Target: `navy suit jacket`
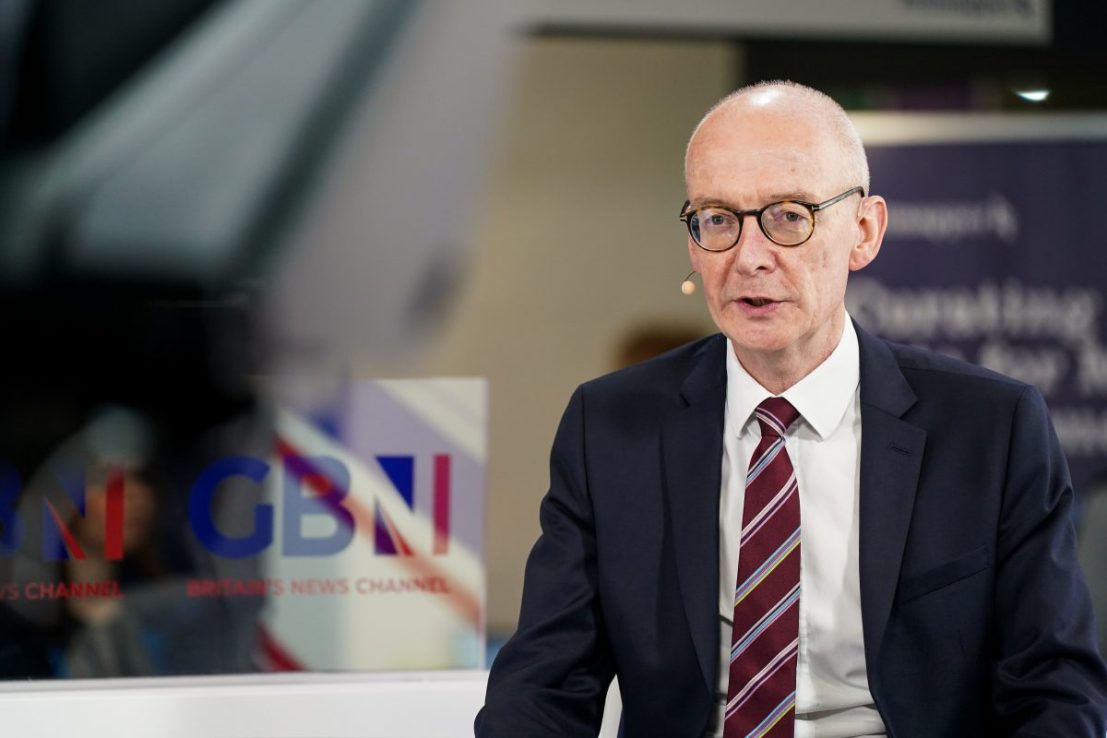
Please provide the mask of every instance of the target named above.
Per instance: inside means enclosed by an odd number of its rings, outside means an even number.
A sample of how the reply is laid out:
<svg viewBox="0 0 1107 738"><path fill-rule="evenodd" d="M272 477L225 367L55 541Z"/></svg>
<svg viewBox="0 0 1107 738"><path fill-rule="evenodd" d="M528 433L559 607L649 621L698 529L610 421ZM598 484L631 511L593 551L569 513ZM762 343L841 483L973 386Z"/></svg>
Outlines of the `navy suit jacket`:
<svg viewBox="0 0 1107 738"><path fill-rule="evenodd" d="M1096 647L1091 604L1078 566L1071 512L1073 497L1067 467L1040 394L1032 387L944 356L883 342L858 328L862 425L860 477L860 569L862 620L869 687L891 737L1012 735L1102 738L1107 730L1107 674ZM571 399L556 436L551 457L551 487L540 508L542 533L528 559L518 631L497 656L475 732L484 737L596 736L608 681L618 673L623 700L623 725L626 736L702 736L712 730L719 656L718 525L726 371L724 337L717 335L580 386Z"/></svg>

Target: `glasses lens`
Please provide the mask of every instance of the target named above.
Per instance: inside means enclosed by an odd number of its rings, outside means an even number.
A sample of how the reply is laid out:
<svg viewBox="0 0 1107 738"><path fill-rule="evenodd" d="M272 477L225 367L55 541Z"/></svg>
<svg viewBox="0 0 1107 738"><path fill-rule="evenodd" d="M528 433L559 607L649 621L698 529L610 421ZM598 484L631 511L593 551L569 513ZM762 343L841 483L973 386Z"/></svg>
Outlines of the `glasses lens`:
<svg viewBox="0 0 1107 738"><path fill-rule="evenodd" d="M708 250L717 251L727 250L737 242L742 222L732 213L724 209L704 208L693 213L689 219L689 228L693 237L700 246Z"/></svg>
<svg viewBox="0 0 1107 738"><path fill-rule="evenodd" d="M812 212L804 206L793 202L780 202L767 207L761 217L761 224L768 236L774 241L782 245L797 245L807 240L812 234L814 227L814 217Z"/></svg>

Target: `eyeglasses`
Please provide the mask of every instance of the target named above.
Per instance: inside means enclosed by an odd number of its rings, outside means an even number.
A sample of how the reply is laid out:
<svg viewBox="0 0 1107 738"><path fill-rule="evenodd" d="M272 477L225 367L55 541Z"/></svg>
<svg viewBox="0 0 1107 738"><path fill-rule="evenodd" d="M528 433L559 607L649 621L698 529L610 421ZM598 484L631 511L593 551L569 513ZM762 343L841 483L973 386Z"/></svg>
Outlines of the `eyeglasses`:
<svg viewBox="0 0 1107 738"><path fill-rule="evenodd" d="M736 245L741 235L743 222L746 216L755 216L762 232L770 241L781 246L792 247L801 245L810 239L814 232L816 212L827 208L855 194L865 196L863 187L857 186L821 203L812 203L795 200L786 200L772 203L762 208L753 210L737 210L716 206L705 207L688 211L689 201L685 201L678 218L686 223L689 234L697 245L706 250L714 252L726 251Z"/></svg>

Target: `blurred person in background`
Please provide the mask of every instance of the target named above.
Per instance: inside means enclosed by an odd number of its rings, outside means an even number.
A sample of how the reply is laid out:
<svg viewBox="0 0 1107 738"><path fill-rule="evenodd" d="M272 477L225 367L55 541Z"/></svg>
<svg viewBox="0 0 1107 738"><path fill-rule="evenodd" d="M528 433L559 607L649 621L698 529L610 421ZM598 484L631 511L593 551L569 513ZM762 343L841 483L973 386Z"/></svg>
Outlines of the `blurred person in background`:
<svg viewBox="0 0 1107 738"><path fill-rule="evenodd" d="M615 369L627 367L654 357L702 337L708 333L699 326L686 323L675 323L653 320L639 322L624 332L616 344L613 365Z"/></svg>

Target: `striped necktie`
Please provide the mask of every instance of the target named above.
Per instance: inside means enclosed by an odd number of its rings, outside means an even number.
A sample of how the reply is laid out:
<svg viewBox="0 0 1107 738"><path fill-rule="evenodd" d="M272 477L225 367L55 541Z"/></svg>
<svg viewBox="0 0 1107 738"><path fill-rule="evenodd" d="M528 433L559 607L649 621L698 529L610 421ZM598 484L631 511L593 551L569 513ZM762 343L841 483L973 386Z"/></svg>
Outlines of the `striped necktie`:
<svg viewBox="0 0 1107 738"><path fill-rule="evenodd" d="M725 738L793 737L799 621L800 569L800 500L794 469L785 447L783 435L799 414L784 398L768 398L756 408L762 438L754 451L747 474L739 552L724 733Z"/></svg>

